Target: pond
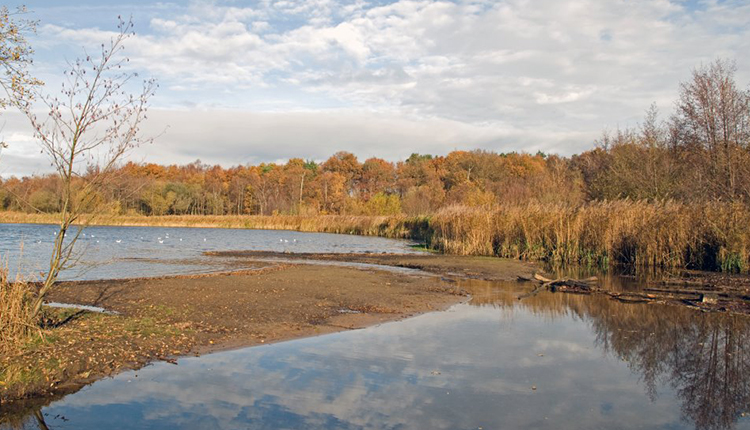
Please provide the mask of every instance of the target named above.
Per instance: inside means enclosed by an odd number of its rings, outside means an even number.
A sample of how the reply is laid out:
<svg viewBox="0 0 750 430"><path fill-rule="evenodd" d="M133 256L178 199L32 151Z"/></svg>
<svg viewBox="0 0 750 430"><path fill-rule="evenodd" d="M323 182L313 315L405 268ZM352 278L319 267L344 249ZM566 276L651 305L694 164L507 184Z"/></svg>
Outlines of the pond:
<svg viewBox="0 0 750 430"><path fill-rule="evenodd" d="M80 252L76 255L79 261L75 267L62 273L61 279L112 279L138 277L150 277L229 270L235 267L231 258L204 257L203 253L208 251L249 250L308 253L333 252L362 253L405 253L414 252L407 241L350 235L318 233L304 233L292 231L235 229L93 226L84 230L77 244ZM12 279L18 272L27 277L38 277L48 265L57 227L52 225L12 224L0 224L0 255L7 260Z"/></svg>
<svg viewBox="0 0 750 430"><path fill-rule="evenodd" d="M608 298L547 292L519 301L516 296L528 289L521 284L466 281L461 285L473 293L471 301L443 311L360 330L181 359L175 365L163 362L97 382L38 411L35 416L13 418L16 428L87 429L113 428L126 429L425 429L750 429L750 319L741 316L702 313L674 306L619 303Z"/></svg>

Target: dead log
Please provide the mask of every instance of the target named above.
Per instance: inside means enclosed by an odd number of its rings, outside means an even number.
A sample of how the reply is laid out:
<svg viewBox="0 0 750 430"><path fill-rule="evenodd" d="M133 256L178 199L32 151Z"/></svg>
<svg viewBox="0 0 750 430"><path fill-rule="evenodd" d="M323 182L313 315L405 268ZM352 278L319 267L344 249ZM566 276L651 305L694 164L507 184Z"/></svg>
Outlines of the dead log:
<svg viewBox="0 0 750 430"><path fill-rule="evenodd" d="M566 278L550 279L535 272L532 279L542 284L538 286L535 289L528 293L518 296L519 300L533 296L546 289L554 292L558 291L563 292L585 294L589 294L596 289L589 283L598 281L598 278L594 277L590 277L582 280L570 279ZM519 277L519 280L524 279L527 279Z"/></svg>

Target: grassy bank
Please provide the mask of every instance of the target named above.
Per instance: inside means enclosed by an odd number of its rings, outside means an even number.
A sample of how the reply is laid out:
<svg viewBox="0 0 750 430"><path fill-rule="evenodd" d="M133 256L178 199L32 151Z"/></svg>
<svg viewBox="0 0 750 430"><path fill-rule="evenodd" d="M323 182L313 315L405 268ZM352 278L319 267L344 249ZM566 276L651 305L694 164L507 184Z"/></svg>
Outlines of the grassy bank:
<svg viewBox="0 0 750 430"><path fill-rule="evenodd" d="M750 209L744 204L708 203L690 205L670 201L653 203L642 201L619 200L610 202L596 202L573 206L557 204L536 204L481 207L456 206L445 208L428 217L387 216L289 216L115 216L97 219L96 223L106 225L275 229L352 234L412 239L424 242L431 248L448 254L493 256L555 263L605 267L614 263L635 267L690 268L746 273L750 268ZM0 222L54 223L56 219L54 214L26 214L0 211Z"/></svg>

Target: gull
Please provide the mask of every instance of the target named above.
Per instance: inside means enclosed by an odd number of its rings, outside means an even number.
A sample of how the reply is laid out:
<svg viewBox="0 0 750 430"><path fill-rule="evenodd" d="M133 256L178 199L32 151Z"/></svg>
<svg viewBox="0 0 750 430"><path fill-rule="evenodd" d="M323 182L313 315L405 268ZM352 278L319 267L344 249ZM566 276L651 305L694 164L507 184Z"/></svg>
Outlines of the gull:
<svg viewBox="0 0 750 430"><path fill-rule="evenodd" d="M162 244L165 242L163 240L159 240L159 243Z"/></svg>
<svg viewBox="0 0 750 430"><path fill-rule="evenodd" d="M203 241L206 242L206 238L204 238Z"/></svg>
<svg viewBox="0 0 750 430"><path fill-rule="evenodd" d="M180 237L179 241L183 241L182 237L181 239Z"/></svg>
<svg viewBox="0 0 750 430"><path fill-rule="evenodd" d="M118 240L120 239L116 240L116 243L121 243L122 240Z"/></svg>

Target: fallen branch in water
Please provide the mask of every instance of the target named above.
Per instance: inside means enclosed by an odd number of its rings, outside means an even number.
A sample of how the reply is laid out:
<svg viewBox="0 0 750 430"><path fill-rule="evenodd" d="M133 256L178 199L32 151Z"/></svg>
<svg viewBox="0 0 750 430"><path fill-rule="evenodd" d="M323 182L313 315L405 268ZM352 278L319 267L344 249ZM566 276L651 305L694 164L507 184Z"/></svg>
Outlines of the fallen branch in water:
<svg viewBox="0 0 750 430"><path fill-rule="evenodd" d="M627 303L658 303L683 305L704 311L714 311L735 313L750 314L750 294L746 291L734 291L726 289L718 289L710 285L697 285L693 288L646 287L641 290L617 292L597 287L598 278L574 279L565 278L551 279L535 273L531 278L519 277L517 280L540 283L530 292L518 296L519 300L535 296L542 291L561 292L579 294L590 294L595 293L607 295L612 299Z"/></svg>
<svg viewBox="0 0 750 430"><path fill-rule="evenodd" d="M554 292L559 291L564 292L584 294L589 294L598 288L591 284L599 281L597 277L592 277L580 280L567 278L550 279L535 273L532 278L528 278L518 277L520 281L542 282L542 283L529 293L524 294L518 297L519 300L533 296L544 290L548 290Z"/></svg>

